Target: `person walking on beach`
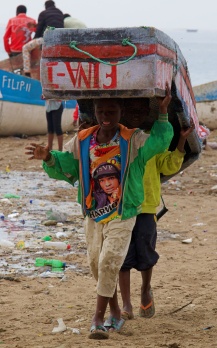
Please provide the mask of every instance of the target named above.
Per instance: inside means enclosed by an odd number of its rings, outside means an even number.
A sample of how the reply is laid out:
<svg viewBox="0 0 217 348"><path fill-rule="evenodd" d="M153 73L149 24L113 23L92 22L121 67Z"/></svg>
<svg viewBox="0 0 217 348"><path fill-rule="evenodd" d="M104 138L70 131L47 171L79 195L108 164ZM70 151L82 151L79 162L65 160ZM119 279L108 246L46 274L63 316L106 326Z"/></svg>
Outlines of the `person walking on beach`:
<svg viewBox="0 0 217 348"><path fill-rule="evenodd" d="M45 101L46 109L47 128L48 134L48 146L49 150L53 150L53 144L54 136L56 133L58 144L58 150L62 152L63 144L63 134L61 124L62 115L63 111L63 104L61 101L55 100L47 100Z"/></svg>
<svg viewBox="0 0 217 348"><path fill-rule="evenodd" d="M31 18L26 15L28 9L23 5L19 5L16 9L16 16L10 19L7 24L5 33L3 39L5 51L8 53L9 57L12 57L22 53L22 47L27 43L32 40L32 34L35 30L36 23L35 19Z"/></svg>
<svg viewBox="0 0 217 348"><path fill-rule="evenodd" d="M97 295L95 312L92 320L89 339L108 339L110 330L120 330L124 323L117 298L117 282L120 269L123 263L129 247L132 231L137 215L140 211L144 196L142 179L146 162L154 155L163 151L168 147L173 136L173 126L168 122L167 107L171 100L171 95L168 83L166 89L166 96L159 101L160 107L160 116L153 126L149 136L142 131L137 129L130 130L118 123L123 113L123 100L118 98L94 99L94 110L99 125L78 132L64 147L65 152L54 151L50 152L48 146L44 147L32 142L25 150L30 159L43 159L43 168L51 178L64 180L73 185L75 181L79 180L79 198L85 218L85 231L89 264L93 275L97 282ZM96 209L95 202L95 195L94 176L108 168L111 163L115 166L120 178L118 199L113 202L106 202L106 206ZM110 308L110 315L108 319L111 326L106 328L104 324L104 317L108 304ZM104 168L100 165L104 164Z"/></svg>
<svg viewBox="0 0 217 348"><path fill-rule="evenodd" d="M141 304L139 310L139 317L150 318L155 314L155 308L152 288L151 287L151 282L153 266L157 263L159 256L155 250L157 237L156 218L156 210L160 203L161 190L160 189L161 184L160 175L171 175L179 171L184 160L185 152L184 148L187 137L191 134L194 129L194 122L191 120L189 129L181 129L177 146L174 151L166 151L153 157L147 162L143 179L145 199L142 205L142 212L137 216L135 225L133 231L129 249L125 260L121 268L119 275L119 284L123 303L122 318L127 319L131 319L134 317L130 294L130 271L133 267L141 273L142 280L141 291ZM149 100L145 98L137 98L129 100L129 105L125 104L125 124L130 128L139 127L141 128L149 113Z"/></svg>
<svg viewBox="0 0 217 348"><path fill-rule="evenodd" d="M30 56L31 51L37 47L41 46L43 43L43 36L44 32L47 28L48 27L60 28L64 28L64 19L62 11L55 7L55 2L52 0L47 0L45 3L45 10L40 13L38 17L38 21L36 29L36 31L34 39L29 42L30 43L24 45L22 50L23 56L23 65L24 75L30 77L31 77L31 54Z"/></svg>

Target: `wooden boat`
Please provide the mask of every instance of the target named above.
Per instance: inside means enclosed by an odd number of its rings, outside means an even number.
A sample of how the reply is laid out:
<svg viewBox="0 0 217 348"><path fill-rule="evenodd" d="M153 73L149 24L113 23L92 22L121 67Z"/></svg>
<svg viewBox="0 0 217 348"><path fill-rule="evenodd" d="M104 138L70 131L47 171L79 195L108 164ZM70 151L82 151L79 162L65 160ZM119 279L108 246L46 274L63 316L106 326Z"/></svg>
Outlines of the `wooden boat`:
<svg viewBox="0 0 217 348"><path fill-rule="evenodd" d="M22 75L23 75L23 61L22 54L19 54L19 55L0 61L0 70L4 70L10 72L18 73ZM41 53L41 49L39 48L35 48L31 53L31 74L32 78L40 81L40 65Z"/></svg>
<svg viewBox="0 0 217 348"><path fill-rule="evenodd" d="M0 136L23 135L28 135L47 134L47 124L45 110L45 101L41 99L42 93L42 89L40 81L40 59L41 55L40 50L34 50L32 54L32 78L29 78L22 75L22 55L7 59L0 62ZM64 132L69 131L73 129L72 122L72 114L77 101L71 100L64 103L65 107L62 117L62 127Z"/></svg>
<svg viewBox="0 0 217 348"><path fill-rule="evenodd" d="M203 84L193 87L193 89L195 96L196 104L199 120L201 122L204 124L211 130L217 129L217 81L213 81L208 83Z"/></svg>
<svg viewBox="0 0 217 348"><path fill-rule="evenodd" d="M41 63L41 78L44 95L48 98L77 99L82 111L91 114L91 99L117 97L132 99L136 97L149 98L151 111L146 121L147 128L149 128L158 116L158 109L157 96L165 96L165 85L167 80L171 85L172 97L169 113L169 117L174 129L174 137L171 144L171 149L175 149L178 141L181 127L189 126L190 118L193 118L195 125L195 131L190 135L186 144L186 153L182 170L196 160L201 150L201 140L199 136L199 123L193 91L186 62L178 46L169 36L155 28L148 27L95 29L58 29L45 31Z"/></svg>

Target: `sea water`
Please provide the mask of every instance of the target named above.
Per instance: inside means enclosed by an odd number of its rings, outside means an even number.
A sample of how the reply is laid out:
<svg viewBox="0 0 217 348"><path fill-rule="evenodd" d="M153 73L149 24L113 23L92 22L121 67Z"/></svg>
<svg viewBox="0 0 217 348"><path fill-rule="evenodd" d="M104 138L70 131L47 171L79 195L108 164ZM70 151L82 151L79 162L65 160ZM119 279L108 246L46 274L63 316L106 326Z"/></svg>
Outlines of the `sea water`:
<svg viewBox="0 0 217 348"><path fill-rule="evenodd" d="M168 35L178 44L185 59L187 63L190 74L192 86L200 85L201 84L206 83L217 80L217 31L199 30L196 32L189 32L185 30L180 30L167 30L163 31Z"/></svg>
<svg viewBox="0 0 217 348"><path fill-rule="evenodd" d="M178 45L182 52L182 53L186 60L190 74L192 86L194 86L205 83L217 80L217 31L201 30L194 32L189 32L185 29L160 29L165 33L171 37ZM8 58L7 54L4 50L3 41L3 37L5 29L6 28L0 27L0 37L2 37L2 40L0 40L0 60Z"/></svg>

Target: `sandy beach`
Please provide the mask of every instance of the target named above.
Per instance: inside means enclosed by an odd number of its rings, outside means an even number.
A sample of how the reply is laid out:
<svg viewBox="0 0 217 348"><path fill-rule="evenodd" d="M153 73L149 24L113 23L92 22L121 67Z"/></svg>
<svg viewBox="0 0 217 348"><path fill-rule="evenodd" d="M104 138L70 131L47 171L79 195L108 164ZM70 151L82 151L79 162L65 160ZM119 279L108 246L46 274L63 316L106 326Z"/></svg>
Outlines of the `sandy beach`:
<svg viewBox="0 0 217 348"><path fill-rule="evenodd" d="M0 236L14 242L14 247L10 249L0 248L0 347L5 348L85 348L108 348L132 347L161 348L217 348L217 238L216 234L217 218L217 162L217 150L203 151L199 159L186 169L162 185L163 198L169 211L158 223L158 237L157 248L160 258L154 269L152 284L156 309L156 315L150 319L139 318L140 292L141 281L139 272L132 271L132 297L135 319L126 322L121 333L111 333L109 340L97 341L88 339L91 320L95 308L96 284L89 271L86 255L86 249L83 228L83 219L76 201L77 189L70 187L67 183L57 182L48 178L43 172L40 161L28 161L24 153L25 146L31 142L47 143L47 136L39 136L26 139L12 137L0 138L0 173L1 177L0 200L0 211L5 217L0 223ZM65 261L67 266L64 272L51 272L51 267L35 267L35 261L37 257ZM69 241L71 250L44 250L42 237L51 235L53 241ZM58 223L54 226L44 226L45 221L49 220L49 211L56 212ZM57 333L51 333L58 324L58 318L62 318L67 330ZM212 131L208 141L217 142L217 131ZM64 135L64 142L68 141L73 134ZM191 243L182 243L187 239Z"/></svg>

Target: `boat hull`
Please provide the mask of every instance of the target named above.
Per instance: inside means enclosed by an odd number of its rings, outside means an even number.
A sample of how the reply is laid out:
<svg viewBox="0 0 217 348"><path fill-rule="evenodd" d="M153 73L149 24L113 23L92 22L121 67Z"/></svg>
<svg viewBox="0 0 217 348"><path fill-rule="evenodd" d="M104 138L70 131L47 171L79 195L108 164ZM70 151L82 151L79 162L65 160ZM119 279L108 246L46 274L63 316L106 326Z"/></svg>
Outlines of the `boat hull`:
<svg viewBox="0 0 217 348"><path fill-rule="evenodd" d="M22 135L23 134L28 135L47 134L47 127L45 101L41 99L42 93L41 83L37 80L2 70L0 70L0 136ZM63 132L70 131L73 129L72 121L72 114L76 105L76 101L73 100L69 101L64 101L64 109L62 117L62 126Z"/></svg>
<svg viewBox="0 0 217 348"><path fill-rule="evenodd" d="M15 103L2 101L0 103L0 136L7 136L38 135L42 135L47 133L47 125L45 108L44 106L36 105L33 106L28 104ZM62 128L63 132L65 132L73 130L72 119L72 113L74 109L64 109L62 117Z"/></svg>
<svg viewBox="0 0 217 348"><path fill-rule="evenodd" d="M210 130L212 130L217 129L217 81L211 81L213 82L203 84L193 87L194 95L195 93L196 106L199 119L199 121L206 125Z"/></svg>

